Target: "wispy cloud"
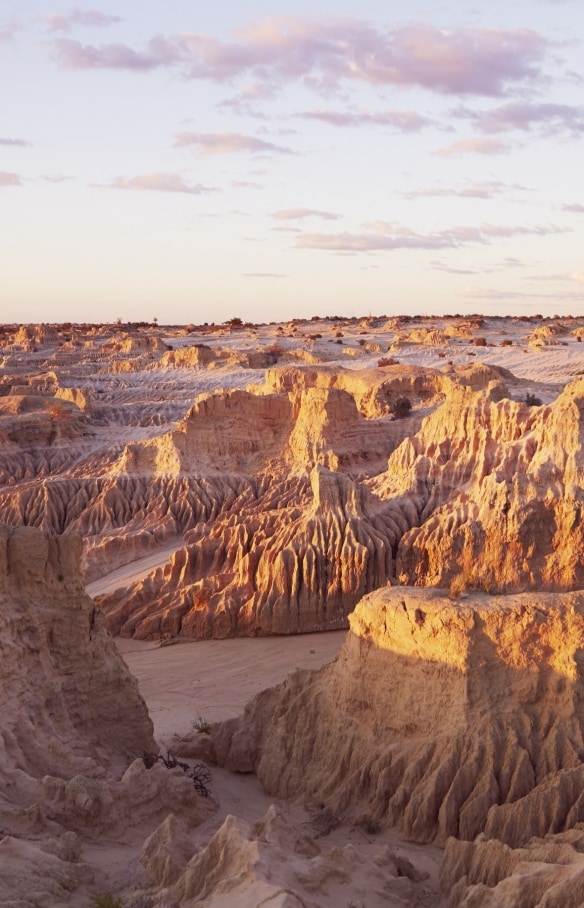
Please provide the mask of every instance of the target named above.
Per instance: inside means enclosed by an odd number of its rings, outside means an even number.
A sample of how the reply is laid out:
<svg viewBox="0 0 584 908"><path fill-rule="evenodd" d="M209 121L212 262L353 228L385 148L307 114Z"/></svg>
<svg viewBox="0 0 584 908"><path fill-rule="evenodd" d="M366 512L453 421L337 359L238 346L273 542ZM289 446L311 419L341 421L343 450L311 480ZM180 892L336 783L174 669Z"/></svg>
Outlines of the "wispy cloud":
<svg viewBox="0 0 584 908"><path fill-rule="evenodd" d="M30 147L32 143L26 140L20 138L4 137L0 137L0 146L13 147L22 147L20 148Z"/></svg>
<svg viewBox="0 0 584 908"><path fill-rule="evenodd" d="M584 204L574 202L576 203L567 203L562 205L562 210L567 212L576 213L584 213Z"/></svg>
<svg viewBox="0 0 584 908"><path fill-rule="evenodd" d="M584 271L573 271L571 272L549 274L542 274L534 276L529 279L540 282L566 282L580 284L584 284Z"/></svg>
<svg viewBox="0 0 584 908"><path fill-rule="evenodd" d="M500 154L508 151L508 146L502 142L494 139L477 137L464 139L438 150L434 153L443 157L472 154L491 155Z"/></svg>
<svg viewBox="0 0 584 908"><path fill-rule="evenodd" d="M271 217L280 220L299 220L311 217L315 217L327 220L339 220L341 215L331 212L314 209L304 208L295 208L291 209L283 209L272 213Z"/></svg>
<svg viewBox="0 0 584 908"><path fill-rule="evenodd" d="M56 184L68 181L74 178L68 175L56 174L47 174L43 175L42 179L47 182Z"/></svg>
<svg viewBox="0 0 584 908"><path fill-rule="evenodd" d="M82 44L78 41L66 38L59 38L51 41L52 58L64 69L73 70L96 69L109 69L147 72L176 63L181 59L180 51L172 43L161 37L150 39L145 49L137 51L126 45L119 43L103 45L99 47Z"/></svg>
<svg viewBox="0 0 584 908"><path fill-rule="evenodd" d="M239 152L281 154L293 154L291 149L256 137L237 133L218 132L214 133L181 132L176 135L175 146L180 147L194 147L199 155L219 155Z"/></svg>
<svg viewBox="0 0 584 908"><path fill-rule="evenodd" d="M265 187L261 184L253 181L235 180L230 181L230 186L235 189L255 189L260 190Z"/></svg>
<svg viewBox="0 0 584 908"><path fill-rule="evenodd" d="M353 127L360 127L364 125L376 125L389 127L399 132L410 133L419 131L425 127L432 124L432 120L412 110L399 110L391 109L384 111L373 112L367 111L339 111L323 109L318 109L297 114L303 119L320 121L336 127L344 128Z"/></svg>
<svg viewBox="0 0 584 908"><path fill-rule="evenodd" d="M470 286L457 293L457 296L469 299L494 301L515 300L544 300L552 302L567 301L581 302L584 298L584 292L552 293L539 293L507 290L503 290L496 288L482 288L474 286Z"/></svg>
<svg viewBox="0 0 584 908"><path fill-rule="evenodd" d="M179 174L163 173L150 173L129 177L119 177L107 184L93 184L94 188L139 191L149 191L192 194L190 195L199 195L213 191L211 188L198 184L187 183Z"/></svg>
<svg viewBox="0 0 584 908"><path fill-rule="evenodd" d="M553 103L530 103L518 101L504 104L487 111L477 112L464 107L460 107L451 112L453 116L471 121L476 128L485 133L498 134L512 131L535 132L547 136L555 136L559 134L580 135L584 132L584 107Z"/></svg>
<svg viewBox="0 0 584 908"><path fill-rule="evenodd" d="M430 267L435 270L438 270L449 274L464 275L466 276L478 273L476 269L471 269L455 268L440 260L432 260L430 263Z"/></svg>
<svg viewBox="0 0 584 908"><path fill-rule="evenodd" d="M363 252L388 251L400 249L423 249L427 250L457 248L470 244L488 244L494 239L508 238L527 235L544 236L551 234L569 232L568 228L559 227L555 225L513 226L484 223L479 226L455 226L447 230L425 233L420 233L403 226L378 221L365 225L366 233L350 233L346 232L334 234L314 233L302 233L297 237L296 248L358 253Z"/></svg>
<svg viewBox="0 0 584 908"><path fill-rule="evenodd" d="M51 31L69 31L72 26L103 27L111 25L123 21L120 17L106 14L98 10L92 9L84 9L76 7L71 10L68 14L63 15L55 13L51 13L42 17Z"/></svg>
<svg viewBox="0 0 584 908"><path fill-rule="evenodd" d="M237 32L233 41L227 42L201 33L185 33L168 38L153 38L142 51L124 45L82 46L77 42L61 40L54 42L55 59L63 66L70 68L110 68L145 69L178 64L188 78L227 82L239 77L249 78L260 84L276 85L283 82L303 79L316 88L334 88L347 81L384 85L406 85L422 87L443 94L502 96L510 85L535 83L541 78L541 65L548 48L547 39L530 29L510 30L468 27L445 29L421 23L384 30L364 21L348 18L324 19L284 16L263 20Z"/></svg>
<svg viewBox="0 0 584 908"><path fill-rule="evenodd" d="M404 198L414 199L419 198L446 197L453 197L479 199L491 199L513 191L528 191L528 187L517 184L507 184L497 181L481 181L469 183L459 187L432 187L400 192L399 194Z"/></svg>
<svg viewBox="0 0 584 908"><path fill-rule="evenodd" d="M4 171L0 171L0 187L15 186L22 185L22 178L18 174L11 172Z"/></svg>

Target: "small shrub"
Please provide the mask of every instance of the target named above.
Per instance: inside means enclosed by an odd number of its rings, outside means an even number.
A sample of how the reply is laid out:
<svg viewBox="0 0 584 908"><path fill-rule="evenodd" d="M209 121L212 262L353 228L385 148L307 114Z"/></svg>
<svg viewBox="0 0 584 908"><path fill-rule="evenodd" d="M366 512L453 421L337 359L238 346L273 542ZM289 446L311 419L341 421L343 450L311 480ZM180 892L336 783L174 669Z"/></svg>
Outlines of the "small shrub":
<svg viewBox="0 0 584 908"><path fill-rule="evenodd" d="M460 573L454 577L451 581L449 589L449 595L451 599L457 598L461 593L467 589L470 579L467 575Z"/></svg>
<svg viewBox="0 0 584 908"><path fill-rule="evenodd" d="M202 716L199 715L193 720L192 725L194 730L200 733L209 734L211 726L209 722Z"/></svg>
<svg viewBox="0 0 584 908"><path fill-rule="evenodd" d="M210 791L209 785L211 780L211 774L208 768L204 764L198 763L191 768L187 762L180 761L168 751L166 757L161 754L149 753L144 753L142 759L147 769L151 768L158 762L163 764L166 768L171 769L178 767L191 779L197 793L203 797L210 797Z"/></svg>
<svg viewBox="0 0 584 908"><path fill-rule="evenodd" d="M391 357L383 357L378 360L377 366L380 367L391 366L397 364L395 359Z"/></svg>
<svg viewBox="0 0 584 908"><path fill-rule="evenodd" d="M528 392L525 398L525 402L529 407L536 406L542 406L542 400L535 395Z"/></svg>
<svg viewBox="0 0 584 908"><path fill-rule="evenodd" d="M122 908L123 904L122 900L118 897L115 897L110 894L106 894L95 899L95 908Z"/></svg>
<svg viewBox="0 0 584 908"><path fill-rule="evenodd" d="M406 397L398 397L390 406L390 411L396 419L407 417L410 414L412 407L411 401Z"/></svg>
<svg viewBox="0 0 584 908"><path fill-rule="evenodd" d="M376 820L372 818L367 818L363 821L362 826L365 832L370 835L374 835L379 833L381 828L381 824Z"/></svg>

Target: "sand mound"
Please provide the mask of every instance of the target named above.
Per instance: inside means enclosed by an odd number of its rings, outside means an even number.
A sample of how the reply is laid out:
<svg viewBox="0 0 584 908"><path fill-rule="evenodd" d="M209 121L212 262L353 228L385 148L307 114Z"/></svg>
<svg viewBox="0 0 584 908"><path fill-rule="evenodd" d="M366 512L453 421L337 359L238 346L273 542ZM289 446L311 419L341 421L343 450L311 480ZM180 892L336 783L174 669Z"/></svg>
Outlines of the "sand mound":
<svg viewBox="0 0 584 908"><path fill-rule="evenodd" d="M398 827L407 837L420 842L445 841L448 836L471 840L481 832L514 846L526 843L531 836L567 829L584 819L584 765L584 713L581 706L584 689L580 656L584 619L584 594L488 596L478 595L456 603L434 591L399 588L378 591L363 599L350 618L351 631L343 650L332 664L316 672L297 672L278 688L264 692L249 704L242 718L215 727L212 734L220 764L239 771L255 771L270 795L306 797L326 805L338 815L369 816Z"/></svg>

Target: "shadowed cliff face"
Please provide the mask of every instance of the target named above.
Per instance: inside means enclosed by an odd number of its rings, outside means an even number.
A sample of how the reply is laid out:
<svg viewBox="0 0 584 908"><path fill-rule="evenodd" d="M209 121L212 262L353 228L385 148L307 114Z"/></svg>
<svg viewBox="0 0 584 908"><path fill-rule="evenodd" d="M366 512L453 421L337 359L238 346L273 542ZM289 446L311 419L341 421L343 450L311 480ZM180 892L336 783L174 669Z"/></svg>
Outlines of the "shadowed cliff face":
<svg viewBox="0 0 584 908"><path fill-rule="evenodd" d="M33 528L0 528L0 698L3 704L0 716L0 795L16 801L34 780L50 774L67 779L80 772L99 776L105 766L115 772L127 768L128 762L152 747L152 726L134 678L130 674L105 628L104 617L85 593L79 567L81 540L72 534L50 539Z"/></svg>
<svg viewBox="0 0 584 908"><path fill-rule="evenodd" d="M514 846L526 843L530 837L569 828L584 820L581 786L584 782L584 682L581 657L584 626L584 594L524 594L500 598L476 594L455 603L434 591L398 588L377 591L361 601L350 618L351 631L337 660L319 671L294 673L279 687L261 694L249 704L242 718L214 727L213 737L219 762L235 770L254 770L270 794L288 797L307 797L328 806L339 815L372 815L398 828L408 837L420 842L443 841L449 836L472 841L480 832Z"/></svg>

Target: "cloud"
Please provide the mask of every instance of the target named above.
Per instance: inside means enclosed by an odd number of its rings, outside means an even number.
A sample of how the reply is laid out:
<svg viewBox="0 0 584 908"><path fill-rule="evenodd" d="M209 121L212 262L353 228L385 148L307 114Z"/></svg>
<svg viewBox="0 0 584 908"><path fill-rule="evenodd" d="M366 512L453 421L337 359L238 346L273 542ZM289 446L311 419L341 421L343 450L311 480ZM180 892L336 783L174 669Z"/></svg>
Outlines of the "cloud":
<svg viewBox="0 0 584 908"><path fill-rule="evenodd" d="M229 133L223 132L211 133L180 132L176 136L175 146L180 147L194 146L199 155L218 155L238 152L263 153L292 154L291 149L251 136L235 133Z"/></svg>
<svg viewBox="0 0 584 908"><path fill-rule="evenodd" d="M584 107L553 103L542 103L510 102L484 112L476 112L462 106L451 112L453 116L471 121L480 131L490 134L497 134L513 131L522 131L526 132L534 130L545 136L556 136L562 132L576 137L584 132Z"/></svg>
<svg viewBox="0 0 584 908"><path fill-rule="evenodd" d="M74 179L70 176L59 174L47 174L43 175L42 179L48 182L53 183L60 183Z"/></svg>
<svg viewBox="0 0 584 908"><path fill-rule="evenodd" d="M430 263L430 267L433 269L442 271L450 274L467 275L472 275L478 272L474 269L459 269L448 266L447 264L439 260L432 260Z"/></svg>
<svg viewBox="0 0 584 908"><path fill-rule="evenodd" d="M230 186L235 189L256 189L260 190L265 187L261 184L256 182L250 181L232 180L230 182Z"/></svg>
<svg viewBox="0 0 584 908"><path fill-rule="evenodd" d="M497 301L500 300L549 300L554 302L561 301L580 301L584 299L584 292L573 292L560 294L554 293L541 293L500 290L496 288L481 288L474 286L469 286L458 293L457 296L472 299Z"/></svg>
<svg viewBox="0 0 584 908"><path fill-rule="evenodd" d="M265 19L239 31L230 43L201 33L182 33L171 38L153 38L145 50L137 51L125 45L82 46L75 42L55 42L56 60L67 68L115 68L142 69L179 63L186 78L227 82L239 77L251 78L258 84L276 85L286 81L304 80L316 87L331 89L345 81L364 82L375 85L403 85L416 86L444 94L502 96L510 85L535 83L541 78L540 67L548 47L547 39L530 29L509 30L471 27L444 30L422 22L385 30L352 18L321 19L283 16Z"/></svg>
<svg viewBox="0 0 584 908"><path fill-rule="evenodd" d="M509 185L498 181L479 181L459 187L425 188L401 192L399 193L402 197L410 199L440 197L449 197L491 199L509 191L528 191L528 188L519 184L513 184Z"/></svg>
<svg viewBox="0 0 584 908"><path fill-rule="evenodd" d="M305 112L297 115L304 119L321 121L340 128L355 127L366 125L373 125L388 126L400 132L409 133L419 131L426 126L430 125L433 121L415 111L390 109L386 111L373 112L363 111L339 111L319 109Z"/></svg>
<svg viewBox="0 0 584 908"><path fill-rule="evenodd" d="M151 191L177 193L184 193L194 195L204 194L213 190L200 184L189 184L180 175L165 173L150 173L127 178L123 177L118 177L108 184L93 184L95 188L116 189L136 191Z"/></svg>
<svg viewBox="0 0 584 908"><path fill-rule="evenodd" d="M292 209L284 209L272 213L271 217L281 220L297 220L309 217L318 217L327 220L338 220L342 217L335 213L320 210L304 208L296 208Z"/></svg>
<svg viewBox="0 0 584 908"><path fill-rule="evenodd" d="M5 137L0 137L0 146L15 147L29 147L32 143L23 139L19 138Z"/></svg>
<svg viewBox="0 0 584 908"><path fill-rule="evenodd" d="M299 236L296 244L297 248L323 250L341 252L354 252L390 251L398 249L436 249L449 248L456 245L451 235L445 234L420 234L402 229L391 233L382 234L378 232L355 234L346 232L338 234L307 233Z"/></svg>
<svg viewBox="0 0 584 908"><path fill-rule="evenodd" d="M567 212L576 213L584 213L584 204L578 203L567 203L562 206L562 210Z"/></svg>
<svg viewBox="0 0 584 908"><path fill-rule="evenodd" d="M558 281L563 282L567 282L579 284L584 284L584 271L573 271L575 272L538 275L531 278L533 280L540 282L546 282L550 281L554 282Z"/></svg>
<svg viewBox="0 0 584 908"><path fill-rule="evenodd" d="M364 225L366 233L342 233L338 234L304 233L297 237L296 248L358 253L358 252L390 251L400 249L423 249L427 250L457 248L470 244L489 244L492 239L507 238L524 235L546 236L550 234L568 232L567 228L558 227L554 225L518 226L496 225L484 223L479 226L455 226L447 230L430 233L418 233L404 226L390 224L380 221Z"/></svg>
<svg viewBox="0 0 584 908"><path fill-rule="evenodd" d="M253 272L251 273L244 273L243 277L252 278L283 278L287 276L281 273L259 272Z"/></svg>
<svg viewBox="0 0 584 908"><path fill-rule="evenodd" d="M102 27L111 25L123 21L120 17L106 14L98 10L75 8L65 15L60 15L53 12L42 17L51 31L69 31L70 27L76 25L94 27Z"/></svg>
<svg viewBox="0 0 584 908"><path fill-rule="evenodd" d="M20 26L13 20L5 20L0 23L0 42L7 43L12 41L16 32Z"/></svg>
<svg viewBox="0 0 584 908"><path fill-rule="evenodd" d="M438 156L449 157L467 154L477 154L488 155L499 154L507 151L508 147L503 143L495 139L475 137L477 138L468 138L454 143L435 152Z"/></svg>
<svg viewBox="0 0 584 908"><path fill-rule="evenodd" d="M136 51L126 45L118 43L96 47L92 45L82 45L79 41L63 38L56 39L51 42L52 59L64 69L71 70L100 69L111 69L147 72L176 63L180 58L179 52L172 44L162 37L155 37L149 41L145 50Z"/></svg>
<svg viewBox="0 0 584 908"><path fill-rule="evenodd" d="M21 177L17 174L12 172L0 171L0 187L13 186L17 186L22 185L22 181Z"/></svg>

